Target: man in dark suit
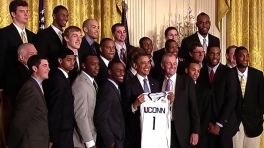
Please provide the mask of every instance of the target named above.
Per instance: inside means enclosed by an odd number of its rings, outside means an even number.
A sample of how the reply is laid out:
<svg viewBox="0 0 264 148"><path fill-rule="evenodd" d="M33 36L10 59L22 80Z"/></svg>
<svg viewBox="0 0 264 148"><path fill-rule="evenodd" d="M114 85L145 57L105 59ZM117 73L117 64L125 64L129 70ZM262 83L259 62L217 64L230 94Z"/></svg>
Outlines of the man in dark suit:
<svg viewBox="0 0 264 148"><path fill-rule="evenodd" d="M98 56L99 58L100 53L99 49L100 45L94 40L98 39L99 33L99 25L97 21L98 20L92 19L88 19L84 21L83 24L82 28L84 32L84 38L83 36L82 41L79 51L78 49L79 58L81 59L83 55L87 54L94 54Z"/></svg>
<svg viewBox="0 0 264 148"><path fill-rule="evenodd" d="M191 62L187 68L186 67L186 72L189 77L193 79L195 83L196 95L197 103L197 107L199 112L200 122L200 127L199 140L197 146L196 144L196 148L209 148L208 131L208 126L210 122L211 116L211 107L212 93L210 89L209 89L202 83L197 82L197 80L200 74L200 70L201 68L200 63L196 62Z"/></svg>
<svg viewBox="0 0 264 148"><path fill-rule="evenodd" d="M113 37L114 37L115 46L116 50L114 58L115 60L119 60L123 63L127 70L128 68L129 70L130 66L129 61L127 61L127 55L129 52L131 48L133 48L134 47L130 45L125 43L126 38L127 34L126 35L127 30L126 30L124 25L120 23L117 23L113 25L111 29Z"/></svg>
<svg viewBox="0 0 264 148"><path fill-rule="evenodd" d="M175 40L177 44L178 40L178 30L174 27L169 27L167 28L166 29L164 33L165 37L165 39L166 41L170 39ZM162 60L162 56L166 53L165 48L167 47L160 49L154 52L153 54L153 58L155 65L160 65Z"/></svg>
<svg viewBox="0 0 264 148"><path fill-rule="evenodd" d="M168 39L165 44L165 53L170 53L175 55L177 63L177 74L185 74L185 68L187 67L187 63L181 59L178 58L178 50L179 52L178 44L175 40L169 39ZM159 79L162 77L160 76L164 76L164 71L161 67L161 62L162 58L161 56L160 62L157 63L157 60L155 63L156 66L154 68L154 72L153 74L154 78Z"/></svg>
<svg viewBox="0 0 264 148"><path fill-rule="evenodd" d="M100 88L97 96L96 105L94 115L94 120L95 126L97 130L97 148L124 148L125 132L125 122L123 112L122 101L120 91L118 85L123 82L124 74L125 70L123 64L119 61L110 61L108 68L108 72L109 78L107 82Z"/></svg>
<svg viewBox="0 0 264 148"><path fill-rule="evenodd" d="M32 32L26 29L25 26L28 21L28 3L25 1L17 1L13 0L9 5L9 11L12 18L12 23L4 28L0 29L0 46L1 44L0 51L0 104L3 98L3 92L6 87L6 81L7 75L10 71L10 70L16 66L18 62L17 57L18 57L17 52L18 47L23 43L32 43L33 45L35 38L35 34Z"/></svg>
<svg viewBox="0 0 264 148"><path fill-rule="evenodd" d="M115 45L113 40L109 38L103 38L100 42L100 58L99 56L100 67L99 72L97 76L97 83L100 89L100 87L105 84L104 83L108 81L108 73L107 71L109 62L114 58L115 52Z"/></svg>
<svg viewBox="0 0 264 148"><path fill-rule="evenodd" d="M74 69L72 70L68 73L69 77L69 79L71 83L72 84L75 79L80 72L81 70L81 63L80 65L81 58L78 54L78 50L80 47L82 41L82 37L81 30L79 27L75 26L70 26L66 28L63 35L66 42L66 47L72 50L74 53L76 59L74 65Z"/></svg>
<svg viewBox="0 0 264 148"><path fill-rule="evenodd" d="M176 98L172 105L171 132L171 148L188 148L197 144L198 143L199 135L198 137L200 127L199 116L197 106L196 96L195 91L195 87L194 83L192 79L184 75L180 75L176 74L177 68L177 63L175 55L170 53L166 53L162 59L162 69L164 69L165 73L163 81L160 82L161 90L164 91L169 91L174 93Z"/></svg>
<svg viewBox="0 0 264 148"><path fill-rule="evenodd" d="M236 61L237 67L232 69L236 72L237 76L236 80L238 81L238 99L236 109L236 113L239 125L239 130L233 138L233 147L236 148L250 147L251 148L260 148L260 137L263 130L262 124L263 124L264 99L264 88L263 83L264 81L262 72L252 67L248 66L249 60L249 54L247 48L240 46L242 47L237 47L235 51L234 58Z"/></svg>
<svg viewBox="0 0 264 148"><path fill-rule="evenodd" d="M142 37L139 41L140 48L142 48L145 52L145 53L149 55L151 62L151 67L154 68L155 66L155 64L153 58L153 47L152 40L150 38L146 37Z"/></svg>
<svg viewBox="0 0 264 148"><path fill-rule="evenodd" d="M200 76L198 79L199 82L205 84L207 87L212 89L213 96L213 100L212 117L210 123L208 132L212 133L209 138L210 138L210 147L221 148L232 148L233 146L232 142L232 138L238 130L238 125L235 113L235 108L237 100L237 77L235 71L231 71L231 69L225 66L220 63L221 49L217 46L209 46L206 54L207 58L207 67L202 68Z"/></svg>
<svg viewBox="0 0 264 148"><path fill-rule="evenodd" d="M49 59L50 66L53 70L53 68L57 69L58 65L58 57L61 51L65 45L63 46L64 43L62 33L63 35L63 27L65 27L68 20L68 16L69 16L67 8L61 5L57 5L53 10L53 14L52 15L53 19L53 23L47 28L38 32L36 37L36 41L35 45L38 51L38 54L47 56Z"/></svg>
<svg viewBox="0 0 264 148"><path fill-rule="evenodd" d="M49 130L50 136L50 143L52 146L52 148L73 148L73 141L74 119L74 103L73 96L70 83L68 79L68 72L74 68L75 57L73 51L67 48L63 49L58 58L59 66L57 69L52 69L49 74L49 79L43 84L43 88L45 93L45 98L47 103L48 111Z"/></svg>
<svg viewBox="0 0 264 148"><path fill-rule="evenodd" d="M197 16L197 20L196 25L198 28L198 32L194 34L183 39L181 44L181 48L179 52L179 57L183 58L188 61L191 61L191 57L190 57L188 48L191 43L196 42L200 42L203 46L205 53L206 51L208 46L215 45L219 46L220 48L220 39L208 33L211 23L210 18L207 14L202 12Z"/></svg>
<svg viewBox="0 0 264 148"><path fill-rule="evenodd" d="M17 108L16 109L14 118L10 128L9 135L7 141L7 148L15 148L19 147L24 148L47 148L49 144L49 135L48 122L47 115L48 117L48 112L45 100L43 93L42 84L41 84L43 80L48 78L49 70L50 70L48 64L47 58L39 55L34 55L29 58L27 64L31 72L31 77L23 86L20 90L17 96L16 104Z"/></svg>
<svg viewBox="0 0 264 148"><path fill-rule="evenodd" d="M17 65L14 69L13 68L9 74L8 73L7 80L6 95L7 95L12 105L12 107L14 110L16 97L19 91L23 85L30 77L30 72L28 67L27 64L28 59L33 55L37 55L37 51L33 44L29 43L24 43L18 47L17 54L18 52L18 61L19 61Z"/></svg>
<svg viewBox="0 0 264 148"><path fill-rule="evenodd" d="M158 82L149 76L150 64L150 60L148 55L143 53L141 53L136 55L135 68L137 72L137 74L131 79L126 82L125 83L125 89L123 94L122 95L123 103L124 103L126 126L129 129L127 130L129 137L129 148L140 148L141 146L141 139L140 120L140 110L137 108L141 105L140 104L144 102L144 97L143 93L146 92L150 92L154 93L156 92L160 92L160 88Z"/></svg>
<svg viewBox="0 0 264 148"><path fill-rule="evenodd" d="M226 58L226 65L227 67L232 68L236 66L236 60L234 58L235 49L238 47L234 45L229 46L226 50L226 56L225 54Z"/></svg>

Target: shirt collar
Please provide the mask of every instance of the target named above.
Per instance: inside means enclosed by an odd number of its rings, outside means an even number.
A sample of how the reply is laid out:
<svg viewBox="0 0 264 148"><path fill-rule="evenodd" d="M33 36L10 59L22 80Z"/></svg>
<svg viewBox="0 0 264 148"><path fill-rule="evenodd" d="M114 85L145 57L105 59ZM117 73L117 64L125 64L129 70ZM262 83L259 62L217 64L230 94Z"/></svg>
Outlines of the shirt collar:
<svg viewBox="0 0 264 148"><path fill-rule="evenodd" d="M62 71L62 72L67 79L68 77L67 71L66 73L62 68L58 67L59 70Z"/></svg>
<svg viewBox="0 0 264 148"><path fill-rule="evenodd" d="M203 40L204 38L198 31L197 34L201 44L203 45ZM209 40L208 33L205 38L206 40L207 45L208 47Z"/></svg>
<svg viewBox="0 0 264 148"><path fill-rule="evenodd" d="M137 71L132 67L131 66L130 70L133 75L136 75L137 73Z"/></svg>
<svg viewBox="0 0 264 148"><path fill-rule="evenodd" d="M118 90L119 88L117 84L118 83L116 83L112 80L108 78L108 82L109 80L113 85L114 83L114 85Z"/></svg>
<svg viewBox="0 0 264 148"><path fill-rule="evenodd" d="M232 68L234 68L228 63L227 62L227 67Z"/></svg>
<svg viewBox="0 0 264 148"><path fill-rule="evenodd" d="M13 24L16 28L18 31L20 35L23 30L25 34L26 33L25 28L25 27L22 29L18 27L14 22Z"/></svg>
<svg viewBox="0 0 264 148"><path fill-rule="evenodd" d="M100 57L103 61L108 68L108 65L110 61L105 58L101 55L100 56Z"/></svg>
<svg viewBox="0 0 264 148"><path fill-rule="evenodd" d="M214 73L215 73L220 63L220 61L216 66L212 68L207 65L208 69L208 73L210 74L210 73L213 68Z"/></svg>
<svg viewBox="0 0 264 148"><path fill-rule="evenodd" d="M82 73L87 76L92 83L94 82L94 78L93 78L85 72L83 70Z"/></svg>
<svg viewBox="0 0 264 148"><path fill-rule="evenodd" d="M90 38L85 37L86 40L90 46L95 42L89 39Z"/></svg>
<svg viewBox="0 0 264 148"><path fill-rule="evenodd" d="M56 33L57 34L59 34L59 32L64 32L60 30L52 24L51 25L51 26Z"/></svg>
<svg viewBox="0 0 264 148"><path fill-rule="evenodd" d="M42 90L42 83L38 80L36 80L38 79L33 76L31 76L37 83Z"/></svg>
<svg viewBox="0 0 264 148"><path fill-rule="evenodd" d="M144 80L145 79L149 80L148 79L147 75L145 78L138 74L138 72L136 75L140 82L143 82Z"/></svg>
<svg viewBox="0 0 264 148"><path fill-rule="evenodd" d="M115 41L115 46L118 51L119 51L123 48L126 52L126 44L124 43L123 47L117 43Z"/></svg>
<svg viewBox="0 0 264 148"><path fill-rule="evenodd" d="M248 66L246 69L243 73L239 71L237 67L236 67L238 75L241 77L242 76L246 78L247 78L248 72Z"/></svg>
<svg viewBox="0 0 264 148"><path fill-rule="evenodd" d="M166 80L170 79L171 80L174 82L176 82L176 74L177 76L176 72L174 75L169 78L166 76L165 75Z"/></svg>

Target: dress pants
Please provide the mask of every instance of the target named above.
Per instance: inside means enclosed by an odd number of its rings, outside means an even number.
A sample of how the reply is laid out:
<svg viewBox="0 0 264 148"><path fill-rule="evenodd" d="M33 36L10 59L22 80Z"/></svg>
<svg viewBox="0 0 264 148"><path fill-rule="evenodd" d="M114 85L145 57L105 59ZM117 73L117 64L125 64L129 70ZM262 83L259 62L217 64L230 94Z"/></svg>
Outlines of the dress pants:
<svg viewBox="0 0 264 148"><path fill-rule="evenodd" d="M239 128L239 130L233 138L233 148L259 148L260 146L260 135L256 137L252 138L247 137L244 131L244 127L241 121Z"/></svg>

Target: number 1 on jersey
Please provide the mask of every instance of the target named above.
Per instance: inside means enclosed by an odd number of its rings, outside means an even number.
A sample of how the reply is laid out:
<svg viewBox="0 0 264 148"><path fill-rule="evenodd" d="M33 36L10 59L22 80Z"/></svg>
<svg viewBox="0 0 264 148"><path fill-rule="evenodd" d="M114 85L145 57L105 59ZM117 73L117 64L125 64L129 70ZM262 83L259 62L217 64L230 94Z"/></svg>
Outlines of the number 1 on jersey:
<svg viewBox="0 0 264 148"><path fill-rule="evenodd" d="M153 130L155 130L155 116L153 116Z"/></svg>

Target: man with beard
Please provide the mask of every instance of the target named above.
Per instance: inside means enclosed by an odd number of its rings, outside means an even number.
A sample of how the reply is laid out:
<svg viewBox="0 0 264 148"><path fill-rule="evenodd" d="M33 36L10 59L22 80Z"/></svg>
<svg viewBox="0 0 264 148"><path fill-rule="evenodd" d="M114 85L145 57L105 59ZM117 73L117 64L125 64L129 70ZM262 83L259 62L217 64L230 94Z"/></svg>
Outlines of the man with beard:
<svg viewBox="0 0 264 148"><path fill-rule="evenodd" d="M61 5L57 5L53 10L53 14L52 15L53 21L51 25L47 28L38 32L36 37L36 41L35 45L37 50L38 50L38 54L47 56L48 57L51 69L55 68L56 70L58 66L58 57L61 51L65 45L64 42L62 33L64 32L63 27L65 27L69 16L67 8Z"/></svg>
<svg viewBox="0 0 264 148"><path fill-rule="evenodd" d="M74 101L72 96L71 86L68 80L68 74L74 67L75 58L72 50L67 48L63 49L58 58L59 66L57 69L52 69L49 74L49 79L43 84L43 88L45 93L44 95L47 103L48 111L49 128L50 138L50 145L52 145L52 148L73 148L73 141L74 119L74 109L73 111Z"/></svg>
<svg viewBox="0 0 264 148"><path fill-rule="evenodd" d="M81 57L79 57L78 52L78 48L79 50L82 41L82 37L81 30L79 27L75 26L70 26L66 28L63 35L66 42L66 47L72 50L74 53L76 59L74 64L74 68L73 70L69 72L69 79L71 83L72 84L75 79L80 72L81 68L80 65L80 61Z"/></svg>
<svg viewBox="0 0 264 148"><path fill-rule="evenodd" d="M229 68L225 66L220 63L221 49L217 46L209 46L206 54L207 60L207 65L201 71L200 77L198 78L198 82L206 85L210 89L212 89L213 98L212 101L213 102L212 115L208 129L208 131L210 134L210 148L233 148L232 138L238 130L238 125L235 113L235 108L237 101L237 93L238 95L237 84L238 86L236 73Z"/></svg>
<svg viewBox="0 0 264 148"><path fill-rule="evenodd" d="M234 58L234 53L237 47L238 46L233 45L231 46L229 46L226 50L226 59L227 61L226 66L230 68L232 68L236 66L236 60Z"/></svg>
<svg viewBox="0 0 264 148"><path fill-rule="evenodd" d="M233 138L233 147L236 148L260 148L260 137L263 130L262 124L263 122L264 98L263 73L255 68L248 66L249 59L249 55L248 51L245 47L241 46L242 47L237 47L235 51L234 58L237 64L236 68L231 69L236 72L237 76L236 80L238 81L238 98L236 110L237 117L239 124L239 130Z"/></svg>
<svg viewBox="0 0 264 148"><path fill-rule="evenodd" d="M125 127L123 111L122 102L120 91L118 85L123 82L125 70L123 64L119 61L111 61L109 64L108 69L108 73L109 77L107 82L101 87L98 93L95 110L94 116L94 120L96 128L98 132L97 141L97 147L100 148L110 147L111 148L124 148L125 132Z"/></svg>
<svg viewBox="0 0 264 148"><path fill-rule="evenodd" d="M202 44L205 52L206 54L207 47L213 45L220 47L220 43L219 38L216 37L208 33L209 29L210 29L211 23L210 18L206 13L202 12L197 16L197 20L196 25L198 28L198 32L182 40L181 48L179 52L179 56L182 58L183 58L188 61L191 61L191 58L189 54L188 48L190 44L194 42L198 42Z"/></svg>
<svg viewBox="0 0 264 148"><path fill-rule="evenodd" d="M125 43L125 42L127 34L126 35L127 29L126 31L125 26L120 23L117 23L113 25L111 29L113 37L114 37L115 46L116 50L114 58L116 60L120 60L122 62L126 69L129 69L130 67L129 61L127 61L127 55L129 52L131 48L133 48L134 47Z"/></svg>
<svg viewBox="0 0 264 148"><path fill-rule="evenodd" d="M106 81L107 83L108 73L107 71L109 63L114 58L115 52L115 45L113 40L109 38L103 38L100 43L100 55L99 59L100 63L100 69L96 79L97 79L97 83L99 87L100 88Z"/></svg>
<svg viewBox="0 0 264 148"><path fill-rule="evenodd" d="M98 20L92 19L88 19L84 21L83 24L82 28L84 32L84 38L83 36L82 41L79 51L78 49L79 58L82 58L82 56L88 53L90 54L94 54L98 56L98 58L100 54L99 47L100 45L94 40L98 39L99 33L99 25L97 21Z"/></svg>
<svg viewBox="0 0 264 148"><path fill-rule="evenodd" d="M81 64L83 69L78 77L77 77L72 86L72 90L74 98L74 112L76 124L74 134L74 147L77 148L96 148L95 144L96 140L96 134L97 136L96 130L94 126L94 111L96 102L96 98L98 90L98 87L94 79L97 75L99 71L99 61L97 56L92 54L92 55L87 54L82 57Z"/></svg>

